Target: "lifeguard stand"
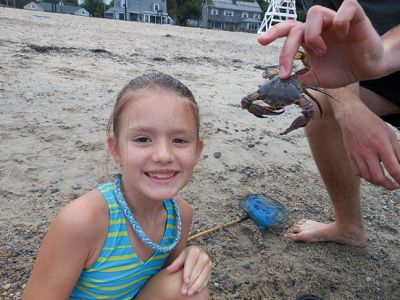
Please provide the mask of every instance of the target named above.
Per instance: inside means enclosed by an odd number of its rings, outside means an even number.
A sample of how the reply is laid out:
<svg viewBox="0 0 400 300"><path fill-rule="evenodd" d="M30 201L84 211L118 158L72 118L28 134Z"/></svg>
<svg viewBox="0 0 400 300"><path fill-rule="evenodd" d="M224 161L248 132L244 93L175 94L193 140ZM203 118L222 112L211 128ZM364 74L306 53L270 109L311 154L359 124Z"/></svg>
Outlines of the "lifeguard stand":
<svg viewBox="0 0 400 300"><path fill-rule="evenodd" d="M260 27L257 32L259 34L264 33L267 29L276 24L291 19L296 20L297 18L296 9L296 5L295 0L269 0L269 6L265 14L264 18Z"/></svg>

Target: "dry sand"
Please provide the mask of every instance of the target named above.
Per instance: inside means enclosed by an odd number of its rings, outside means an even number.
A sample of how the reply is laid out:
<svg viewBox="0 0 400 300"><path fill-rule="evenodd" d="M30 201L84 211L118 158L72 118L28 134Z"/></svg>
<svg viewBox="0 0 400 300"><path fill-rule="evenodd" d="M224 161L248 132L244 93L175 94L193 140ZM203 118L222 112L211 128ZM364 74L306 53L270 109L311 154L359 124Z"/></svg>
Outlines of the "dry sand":
<svg viewBox="0 0 400 300"><path fill-rule="evenodd" d="M282 115L265 119L256 118L240 108L240 98L254 90L262 80L260 66L277 64L280 42L268 47L258 46L254 34L165 26L0 8L0 133L1 137L0 192L0 299L19 299L29 274L42 239L52 219L65 204L107 180L105 137L105 128L117 91L130 79L146 71L156 70L171 74L181 80L192 89L200 105L202 121L202 135L207 145L192 181L182 193L195 208L192 233L232 220L240 213L239 202L248 193L264 193L282 202L290 214L285 224L260 234L251 220L193 241L209 251L214 263L210 288L214 299L293 299L302 293L313 293L327 299L400 299L400 277L399 192L390 192L363 182L363 212L369 235L369 245L363 250L333 243L311 244L285 242L282 237L287 227L304 217L330 222L334 216L330 201L315 167L302 130L298 130L286 136L279 135L301 111L297 108L291 107Z"/></svg>

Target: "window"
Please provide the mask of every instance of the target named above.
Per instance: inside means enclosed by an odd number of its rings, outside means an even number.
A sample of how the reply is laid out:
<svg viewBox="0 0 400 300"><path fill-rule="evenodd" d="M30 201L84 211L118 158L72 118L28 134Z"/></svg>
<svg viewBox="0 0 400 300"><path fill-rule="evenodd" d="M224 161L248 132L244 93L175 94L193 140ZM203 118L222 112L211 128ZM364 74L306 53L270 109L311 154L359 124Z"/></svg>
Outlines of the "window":
<svg viewBox="0 0 400 300"><path fill-rule="evenodd" d="M247 29L252 30L257 30L258 28L258 24L254 23L248 23L247 25Z"/></svg>
<svg viewBox="0 0 400 300"><path fill-rule="evenodd" d="M159 11L160 9L160 8L159 4L154 4L154 11Z"/></svg>
<svg viewBox="0 0 400 300"><path fill-rule="evenodd" d="M234 14L235 13L231 10L224 10L224 16L233 16Z"/></svg>
<svg viewBox="0 0 400 300"><path fill-rule="evenodd" d="M258 13L254 13L254 18L259 20L260 18L260 14Z"/></svg>
<svg viewBox="0 0 400 300"><path fill-rule="evenodd" d="M120 7L124 8L125 6L126 0L120 0Z"/></svg>
<svg viewBox="0 0 400 300"><path fill-rule="evenodd" d="M212 14L210 15L218 15L218 9L212 8L210 13Z"/></svg>
<svg viewBox="0 0 400 300"><path fill-rule="evenodd" d="M242 12L242 18L248 18L248 12Z"/></svg>
<svg viewBox="0 0 400 300"><path fill-rule="evenodd" d="M150 15L148 14L144 14L144 20L143 18L144 22L150 22Z"/></svg>

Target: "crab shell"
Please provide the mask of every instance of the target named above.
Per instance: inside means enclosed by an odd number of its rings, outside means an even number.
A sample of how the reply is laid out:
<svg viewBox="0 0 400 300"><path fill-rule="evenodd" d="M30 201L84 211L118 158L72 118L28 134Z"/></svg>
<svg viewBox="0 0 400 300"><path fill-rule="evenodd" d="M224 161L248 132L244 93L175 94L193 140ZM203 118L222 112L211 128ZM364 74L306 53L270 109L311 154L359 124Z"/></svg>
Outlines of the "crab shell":
<svg viewBox="0 0 400 300"><path fill-rule="evenodd" d="M279 107L284 107L293 104L303 96L303 89L301 84L296 75L293 75L287 79L283 80L277 76L265 82L259 86L258 92L262 100L267 104Z"/></svg>

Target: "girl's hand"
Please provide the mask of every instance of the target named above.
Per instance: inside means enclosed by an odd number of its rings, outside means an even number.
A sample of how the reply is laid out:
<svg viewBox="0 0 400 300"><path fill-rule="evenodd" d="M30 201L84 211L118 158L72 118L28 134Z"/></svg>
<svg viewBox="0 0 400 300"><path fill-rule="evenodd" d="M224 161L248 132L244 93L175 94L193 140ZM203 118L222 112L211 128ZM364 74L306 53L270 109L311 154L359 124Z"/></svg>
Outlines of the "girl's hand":
<svg viewBox="0 0 400 300"><path fill-rule="evenodd" d="M211 275L211 269L212 263L207 253L206 253L200 248L196 246L189 246L183 250L177 258L173 261L171 265L167 267L167 272L173 273L179 270L183 267L183 285L181 290L182 294L190 296L195 294L203 290L207 285L210 279Z"/></svg>

